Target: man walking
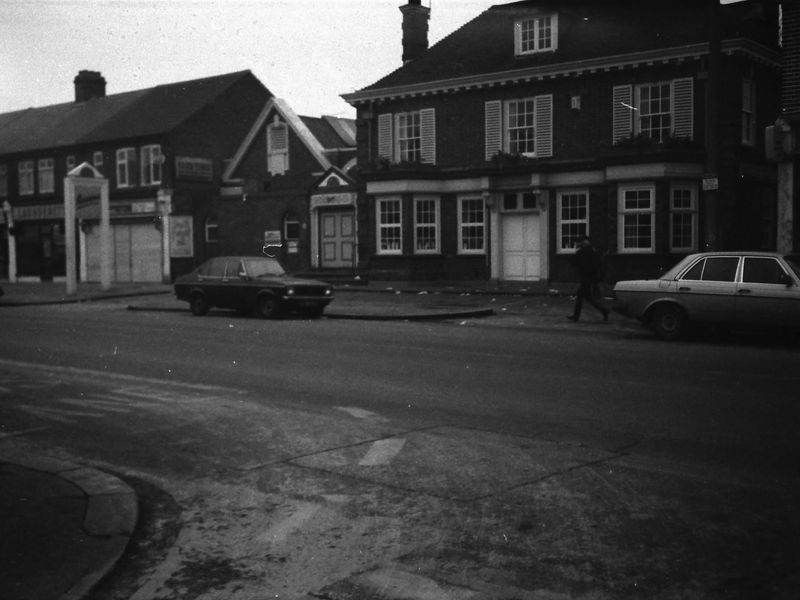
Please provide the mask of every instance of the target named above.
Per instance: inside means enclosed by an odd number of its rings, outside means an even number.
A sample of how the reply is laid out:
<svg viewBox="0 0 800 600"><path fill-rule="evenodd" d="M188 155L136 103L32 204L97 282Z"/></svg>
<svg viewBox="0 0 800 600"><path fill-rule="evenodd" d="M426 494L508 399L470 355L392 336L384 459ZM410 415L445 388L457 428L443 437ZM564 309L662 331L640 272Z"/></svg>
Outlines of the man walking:
<svg viewBox="0 0 800 600"><path fill-rule="evenodd" d="M573 313L566 318L575 322L579 320L584 299L602 313L605 322L608 318L610 310L598 302L596 296L599 290L598 284L602 277L602 259L600 255L592 246L588 236L584 236L574 257L574 262L579 275L580 283L576 296Z"/></svg>

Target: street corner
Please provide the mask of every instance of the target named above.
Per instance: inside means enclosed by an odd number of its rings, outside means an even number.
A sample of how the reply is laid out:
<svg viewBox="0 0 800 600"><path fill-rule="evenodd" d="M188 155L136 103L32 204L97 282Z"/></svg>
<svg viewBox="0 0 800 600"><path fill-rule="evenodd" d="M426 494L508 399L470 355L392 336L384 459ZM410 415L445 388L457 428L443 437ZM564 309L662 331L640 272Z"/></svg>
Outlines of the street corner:
<svg viewBox="0 0 800 600"><path fill-rule="evenodd" d="M0 577L0 589L19 591L25 597L57 597L61 600L80 600L110 573L124 553L138 520L138 501L136 493L125 483L113 475L62 460L30 455L22 456L6 453L0 456L0 477L4 512L13 519L0 521L0 534L9 544L0 544L0 558L16 566L10 574Z"/></svg>

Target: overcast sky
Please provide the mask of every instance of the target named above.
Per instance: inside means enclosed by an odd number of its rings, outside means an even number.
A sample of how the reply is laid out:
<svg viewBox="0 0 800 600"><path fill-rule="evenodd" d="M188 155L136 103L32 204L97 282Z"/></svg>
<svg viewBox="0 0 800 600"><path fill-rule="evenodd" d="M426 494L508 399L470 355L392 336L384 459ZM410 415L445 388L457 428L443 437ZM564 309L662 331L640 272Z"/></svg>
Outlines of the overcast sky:
<svg viewBox="0 0 800 600"><path fill-rule="evenodd" d="M286 100L297 113L310 116L333 115L355 118L355 111L339 95L365 87L402 65L401 35L402 15L398 7L408 0L0 0L0 112L74 101L73 79L82 68L101 72L107 82L107 95L248 69L275 95ZM510 0L423 0L423 5L431 7L429 42L435 43L489 7Z"/></svg>
<svg viewBox="0 0 800 600"><path fill-rule="evenodd" d="M0 0L0 113L35 106L45 106L74 100L73 79L81 69L100 71L107 81L107 95L248 69L274 94L287 101L297 113L310 116L331 115L355 117L355 110L340 98L340 94L361 89L401 66L402 15L398 7L408 0ZM429 41L432 45L494 4L506 4L512 0L423 0L423 5L431 7Z"/></svg>

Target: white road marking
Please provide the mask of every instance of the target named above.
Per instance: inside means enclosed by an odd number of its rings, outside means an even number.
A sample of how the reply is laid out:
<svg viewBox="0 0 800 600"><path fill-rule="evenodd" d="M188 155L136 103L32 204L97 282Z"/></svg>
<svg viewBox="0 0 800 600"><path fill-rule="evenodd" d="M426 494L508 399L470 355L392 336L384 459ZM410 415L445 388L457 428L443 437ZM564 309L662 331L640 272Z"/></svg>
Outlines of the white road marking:
<svg viewBox="0 0 800 600"><path fill-rule="evenodd" d="M385 418L376 413L357 407L350 407L336 406L335 409L345 412L355 418L367 420L380 421L384 421Z"/></svg>
<svg viewBox="0 0 800 600"><path fill-rule="evenodd" d="M86 407L106 411L120 413L130 413L132 409L119 406L119 404L106 400L90 398L84 398L80 399L72 398L59 398L57 402L80 407Z"/></svg>
<svg viewBox="0 0 800 600"><path fill-rule="evenodd" d="M296 506L296 511L272 526L265 532L259 536L260 542L268 544L279 544L285 541L293 531L298 530L320 510L321 505L313 503L302 503Z"/></svg>
<svg viewBox="0 0 800 600"><path fill-rule="evenodd" d="M20 405L18 408L27 413L37 417L69 424L75 424L75 417L95 417L97 418L105 416L101 413L96 413L83 411L67 410L26 405Z"/></svg>
<svg viewBox="0 0 800 600"><path fill-rule="evenodd" d="M3 439L20 436L45 430L48 428L46 427L37 427L29 429L5 432L6 433L0 433L0 439Z"/></svg>
<svg viewBox="0 0 800 600"><path fill-rule="evenodd" d="M78 375L96 377L105 380L112 380L134 382L140 385L144 383L156 386L171 386L208 392L231 394L239 394L243 391L233 388L211 385L190 383L181 381L116 373L107 371L39 364L22 361L0 359L0 367L19 368L46 372L49 375L60 373L69 376L74 376ZM44 386L49 384L42 383L38 385ZM54 385L59 382L55 382L49 385Z"/></svg>
<svg viewBox="0 0 800 600"><path fill-rule="evenodd" d="M388 438L390 439L378 440L372 444L364 457L358 463L359 466L378 466L390 463L402 449L407 441L403 438Z"/></svg>

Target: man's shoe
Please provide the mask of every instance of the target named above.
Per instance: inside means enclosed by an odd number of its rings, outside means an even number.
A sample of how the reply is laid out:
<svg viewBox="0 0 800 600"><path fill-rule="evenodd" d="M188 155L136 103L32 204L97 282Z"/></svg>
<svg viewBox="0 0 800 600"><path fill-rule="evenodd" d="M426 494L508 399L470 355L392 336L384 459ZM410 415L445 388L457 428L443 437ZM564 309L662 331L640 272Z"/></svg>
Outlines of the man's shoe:
<svg viewBox="0 0 800 600"><path fill-rule="evenodd" d="M575 322L579 321L578 320L578 317L574 315L568 315L567 318L572 321Z"/></svg>

